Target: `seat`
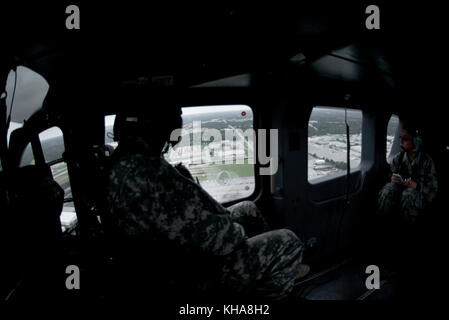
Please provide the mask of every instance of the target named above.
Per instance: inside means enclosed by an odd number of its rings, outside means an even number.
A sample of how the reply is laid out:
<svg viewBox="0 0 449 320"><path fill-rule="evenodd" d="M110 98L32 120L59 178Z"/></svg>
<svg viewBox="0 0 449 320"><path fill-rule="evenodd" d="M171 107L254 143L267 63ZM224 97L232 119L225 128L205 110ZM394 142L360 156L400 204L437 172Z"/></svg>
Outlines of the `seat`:
<svg viewBox="0 0 449 320"><path fill-rule="evenodd" d="M9 213L8 226L10 252L13 256L6 259L13 267L14 272L21 280L21 290L17 290L16 295L32 300L43 295L51 296L57 294L57 288L61 288L60 283L64 284L64 270L61 264L61 231L60 216L63 207L64 191L53 178L49 167L45 165L32 165L12 170L8 176Z"/></svg>

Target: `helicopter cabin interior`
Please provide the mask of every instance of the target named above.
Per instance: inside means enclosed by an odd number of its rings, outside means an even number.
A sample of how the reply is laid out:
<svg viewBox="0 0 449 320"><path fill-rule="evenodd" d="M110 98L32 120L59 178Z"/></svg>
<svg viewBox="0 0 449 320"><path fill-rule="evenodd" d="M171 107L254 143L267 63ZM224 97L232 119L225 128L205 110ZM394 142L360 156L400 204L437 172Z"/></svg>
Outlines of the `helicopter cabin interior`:
<svg viewBox="0 0 449 320"><path fill-rule="evenodd" d="M289 228L309 244L303 259L312 270L292 291L298 300L388 300L432 297L444 269L438 261L443 254L441 238L447 218L442 208L447 193L449 142L441 97L446 90L434 74L446 66L438 45L441 34L432 14L419 27L407 24L407 16L420 14L416 8L407 8L405 13L392 5L380 4L382 17L380 30L367 30L364 25L366 4L299 5L298 9L221 5L213 8L188 6L182 9L98 7L82 3L82 24L80 30L67 30L59 13L63 5L46 8L13 8L5 28L9 31L2 45L0 76L2 88L1 181L1 210L0 225L2 244L1 295L5 301L35 300L43 295L73 299L108 299L111 293L125 295L107 282L119 273L104 225L107 164L117 144L113 140L114 115L128 108L116 98L123 81L137 78L160 84L172 94L182 109L183 127L191 133L195 124L222 132L228 129L252 130L258 138L251 143L241 137L243 152L225 151L229 140L225 137L214 149L209 138L199 142L209 158L221 156L220 162L196 161L188 151L169 154L169 163L183 162L201 185L218 201L227 206L246 200L254 201L273 228ZM437 197L423 214L417 240L413 244L414 265L398 266L390 263L397 254L391 236L399 238L403 235L384 223L377 213L379 191L389 179L389 161L400 149L399 137L403 123L415 122L422 133L423 146L435 162L439 185ZM66 265L78 265L82 271L85 290L65 290ZM365 283L368 265L380 266L381 275L380 289L368 290ZM158 118L158 105L149 105L154 115ZM270 141L263 152L257 142ZM254 153L254 161L249 161L248 149ZM427 37L432 31L438 40Z"/></svg>

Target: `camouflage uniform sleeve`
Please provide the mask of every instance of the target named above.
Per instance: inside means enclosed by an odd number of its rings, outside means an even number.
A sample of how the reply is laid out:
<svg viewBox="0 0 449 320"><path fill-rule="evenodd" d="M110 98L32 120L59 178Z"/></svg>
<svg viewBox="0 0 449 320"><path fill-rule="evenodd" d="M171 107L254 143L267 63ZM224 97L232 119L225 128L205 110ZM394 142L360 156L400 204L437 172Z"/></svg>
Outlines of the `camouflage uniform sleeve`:
<svg viewBox="0 0 449 320"><path fill-rule="evenodd" d="M133 224L139 226L138 233L154 232L157 238L169 240L176 244L187 248L198 249L216 255L225 255L231 252L245 240L245 234L243 226L232 221L225 208L218 203L201 188L190 179L185 177L163 159L158 161L162 161L153 167L143 163L137 166L135 173L125 178L120 193L130 194L126 199L133 202L125 218Z"/></svg>
<svg viewBox="0 0 449 320"><path fill-rule="evenodd" d="M423 194L426 199L429 203L434 199L438 190L438 184L436 174L435 166L433 160L427 155L423 164L422 173L420 181L418 181L419 185L418 188Z"/></svg>

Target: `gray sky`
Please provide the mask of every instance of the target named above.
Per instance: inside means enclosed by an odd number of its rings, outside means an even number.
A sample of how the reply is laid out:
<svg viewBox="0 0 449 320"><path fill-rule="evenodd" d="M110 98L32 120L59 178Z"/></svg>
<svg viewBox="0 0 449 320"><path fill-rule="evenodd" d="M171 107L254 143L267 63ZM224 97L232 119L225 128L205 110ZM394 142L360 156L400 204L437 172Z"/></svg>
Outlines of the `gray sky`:
<svg viewBox="0 0 449 320"><path fill-rule="evenodd" d="M17 69L17 82L14 101L12 117L12 121L21 123L38 109L40 108L49 88L47 81L39 74L23 66L19 66ZM11 70L8 76L6 87L7 97L6 102L8 109L8 113L9 115L13 95L15 78L15 73Z"/></svg>
<svg viewBox="0 0 449 320"><path fill-rule="evenodd" d="M41 107L49 88L47 81L39 74L23 66L19 66L17 69L17 81L14 99L13 110L11 117L11 123L8 132L8 141L11 132L17 128L21 127L23 123L23 120L28 118L37 110ZM14 90L15 74L12 69L8 75L6 87L7 96L6 100L8 116L9 114ZM47 131L51 136L55 136L54 130L50 131L51 129ZM43 136L47 136L46 132Z"/></svg>

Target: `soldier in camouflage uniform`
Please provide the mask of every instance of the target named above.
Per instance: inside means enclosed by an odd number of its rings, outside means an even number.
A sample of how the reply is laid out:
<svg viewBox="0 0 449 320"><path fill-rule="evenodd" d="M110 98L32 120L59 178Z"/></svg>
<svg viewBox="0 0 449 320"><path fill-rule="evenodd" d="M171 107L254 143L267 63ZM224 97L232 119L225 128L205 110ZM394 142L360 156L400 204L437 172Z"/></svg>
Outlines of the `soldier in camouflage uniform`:
<svg viewBox="0 0 449 320"><path fill-rule="evenodd" d="M196 183L186 168L181 165L172 166L162 157L160 151L172 129L181 126L182 122L178 108L178 114L164 114L169 121L178 121L169 125L148 120L148 117L117 117L114 127L114 138L121 141L115 152L116 160L111 172L108 193L111 214L119 231L127 237L138 237L149 234L153 243L168 243L179 252L200 251L218 262L219 276L216 283L228 290L245 295L249 293L268 298L279 299L288 295L301 272L301 263L304 246L301 240L290 230L282 229L270 231L267 224L257 208L252 202L247 201L225 208ZM169 112L169 108L162 108L164 112ZM141 123L133 126L132 121Z"/></svg>
<svg viewBox="0 0 449 320"><path fill-rule="evenodd" d="M433 161L430 156L420 150L419 145L414 145L421 143L417 140L418 132L412 127L404 127L401 133L400 141L402 151L393 158L391 164L391 170L393 174L398 174L403 178L403 182L394 176L391 177L391 182L385 185L379 194L379 207L380 213L390 216L399 213L408 224L415 224L419 213L431 203L435 197L438 189L435 167Z"/></svg>

